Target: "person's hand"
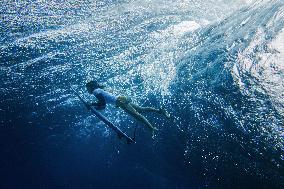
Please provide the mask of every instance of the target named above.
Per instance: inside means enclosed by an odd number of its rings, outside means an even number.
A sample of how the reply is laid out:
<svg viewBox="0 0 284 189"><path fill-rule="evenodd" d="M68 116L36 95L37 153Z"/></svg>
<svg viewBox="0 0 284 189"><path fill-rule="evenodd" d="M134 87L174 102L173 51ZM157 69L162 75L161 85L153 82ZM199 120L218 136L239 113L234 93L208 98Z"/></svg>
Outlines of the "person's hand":
<svg viewBox="0 0 284 189"><path fill-rule="evenodd" d="M104 110L105 108L105 106L97 106L99 105L93 107L97 110Z"/></svg>
<svg viewBox="0 0 284 189"><path fill-rule="evenodd" d="M89 103L88 102L86 106L89 111L91 108L91 104Z"/></svg>

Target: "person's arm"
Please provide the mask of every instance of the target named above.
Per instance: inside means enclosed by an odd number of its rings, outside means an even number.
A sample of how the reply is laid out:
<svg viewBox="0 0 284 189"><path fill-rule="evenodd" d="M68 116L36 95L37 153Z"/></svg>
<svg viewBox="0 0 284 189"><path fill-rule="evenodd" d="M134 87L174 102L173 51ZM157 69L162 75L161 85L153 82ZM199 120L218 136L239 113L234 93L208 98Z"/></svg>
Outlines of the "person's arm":
<svg viewBox="0 0 284 189"><path fill-rule="evenodd" d="M97 102L94 102L89 105L94 106L94 108L98 110L102 110L105 109L106 105L106 103L104 97L100 94L96 94L98 95L95 95L98 100Z"/></svg>
<svg viewBox="0 0 284 189"><path fill-rule="evenodd" d="M90 106L92 106L97 110L101 110L105 109L105 105L104 105L100 102L93 102L95 103L91 103Z"/></svg>

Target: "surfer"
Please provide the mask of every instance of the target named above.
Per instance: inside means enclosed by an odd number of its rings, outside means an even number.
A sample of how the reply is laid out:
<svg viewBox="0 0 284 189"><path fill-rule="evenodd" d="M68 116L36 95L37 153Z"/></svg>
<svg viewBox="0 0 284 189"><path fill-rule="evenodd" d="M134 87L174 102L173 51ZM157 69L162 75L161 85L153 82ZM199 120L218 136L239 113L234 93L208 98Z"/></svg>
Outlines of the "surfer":
<svg viewBox="0 0 284 189"><path fill-rule="evenodd" d="M156 109L152 107L142 107L133 103L132 103L131 99L128 98L124 96L116 96L104 90L105 86L101 84L94 80L93 80L86 83L86 87L89 94L91 94L95 95L98 100L97 102L92 103L88 104L98 110L102 110L106 108L106 104L112 104L122 109L137 120L145 124L151 130L153 137L154 135L154 131L158 129L151 124L141 113L150 112L155 112L163 115L169 118L169 114L163 109L162 108Z"/></svg>

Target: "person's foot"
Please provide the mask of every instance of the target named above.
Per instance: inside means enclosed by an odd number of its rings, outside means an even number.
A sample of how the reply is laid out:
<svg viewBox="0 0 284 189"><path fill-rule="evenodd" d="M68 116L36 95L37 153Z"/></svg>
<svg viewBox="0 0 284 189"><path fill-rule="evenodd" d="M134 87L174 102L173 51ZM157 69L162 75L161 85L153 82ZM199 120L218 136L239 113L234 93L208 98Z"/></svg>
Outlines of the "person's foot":
<svg viewBox="0 0 284 189"><path fill-rule="evenodd" d="M167 111L161 108L160 109L160 113L164 115L166 118L170 118L170 114L167 112L165 112Z"/></svg>

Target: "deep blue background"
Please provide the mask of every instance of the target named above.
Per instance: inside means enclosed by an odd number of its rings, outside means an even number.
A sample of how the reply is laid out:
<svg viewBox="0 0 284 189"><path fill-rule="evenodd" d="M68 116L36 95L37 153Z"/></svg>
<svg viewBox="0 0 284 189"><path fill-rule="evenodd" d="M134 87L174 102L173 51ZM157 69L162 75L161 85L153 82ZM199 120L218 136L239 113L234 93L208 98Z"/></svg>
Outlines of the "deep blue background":
<svg viewBox="0 0 284 189"><path fill-rule="evenodd" d="M283 1L265 1L247 5L241 1L216 3L193 1L184 2L177 1L164 3L159 1L89 1L72 0L64 2L56 1L49 2L29 1L16 3L5 1L0 9L0 30L1 34L0 59L0 122L0 188L166 188L191 188L195 189L200 188L243 188L283 188L284 181L283 160L283 105L277 95L284 92L281 82L273 79L283 76L281 59L283 52L268 46L279 35L283 35L284 22L283 13ZM90 114L71 91L68 86L76 87L87 99L91 100L84 87L86 80L97 78L107 85L113 93L131 96L134 102L147 106L164 107L172 116L169 120L147 113L147 118L159 128L156 138L152 139L147 129L117 108L110 106L102 113L132 137L135 126L137 144L128 145ZM269 54L268 60L264 63L259 56ZM200 27L192 29L192 23L187 21L193 21ZM252 63L250 69L246 69L246 62ZM267 91L266 78L271 79ZM269 71L269 78L264 74Z"/></svg>

